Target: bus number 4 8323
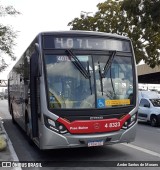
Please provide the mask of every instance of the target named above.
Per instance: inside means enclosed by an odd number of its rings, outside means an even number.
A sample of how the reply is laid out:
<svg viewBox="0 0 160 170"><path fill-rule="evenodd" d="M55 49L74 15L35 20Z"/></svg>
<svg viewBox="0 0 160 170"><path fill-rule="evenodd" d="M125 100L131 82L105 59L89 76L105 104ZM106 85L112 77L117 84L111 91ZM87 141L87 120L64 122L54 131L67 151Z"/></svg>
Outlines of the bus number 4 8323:
<svg viewBox="0 0 160 170"><path fill-rule="evenodd" d="M115 122L113 123L107 123L106 122L105 127L108 128L120 127L120 122Z"/></svg>

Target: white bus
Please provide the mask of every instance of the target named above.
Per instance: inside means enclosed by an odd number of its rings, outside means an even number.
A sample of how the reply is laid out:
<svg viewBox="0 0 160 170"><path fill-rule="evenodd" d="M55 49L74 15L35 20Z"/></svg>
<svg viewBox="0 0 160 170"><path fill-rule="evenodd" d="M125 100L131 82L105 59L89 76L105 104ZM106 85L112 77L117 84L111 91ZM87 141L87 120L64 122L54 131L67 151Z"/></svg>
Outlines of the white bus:
<svg viewBox="0 0 160 170"><path fill-rule="evenodd" d="M129 38L117 35L97 32L79 31L62 31L60 32L44 32L37 35L36 37L10 72L8 79L8 93L9 109L12 116L12 120L25 130L28 137L31 140L41 149L100 146L111 144L126 142L130 142L135 139L137 119L137 79L135 59L132 44Z"/></svg>

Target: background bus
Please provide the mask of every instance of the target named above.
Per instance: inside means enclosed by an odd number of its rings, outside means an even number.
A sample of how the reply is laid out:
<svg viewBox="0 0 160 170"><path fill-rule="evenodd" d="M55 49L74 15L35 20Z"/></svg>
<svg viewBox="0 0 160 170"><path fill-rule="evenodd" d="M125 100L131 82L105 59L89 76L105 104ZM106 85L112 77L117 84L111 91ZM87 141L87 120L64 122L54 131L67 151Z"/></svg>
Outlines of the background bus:
<svg viewBox="0 0 160 170"><path fill-rule="evenodd" d="M29 139L34 141L37 146L41 149L45 149L92 146L102 146L102 145L133 141L135 137L137 120L137 79L134 53L130 39L119 35L96 32L74 31L62 31L60 32L44 32L39 34L27 49L19 60L15 65L9 74L8 81L8 95L9 109L12 116L12 121L18 123L26 132Z"/></svg>

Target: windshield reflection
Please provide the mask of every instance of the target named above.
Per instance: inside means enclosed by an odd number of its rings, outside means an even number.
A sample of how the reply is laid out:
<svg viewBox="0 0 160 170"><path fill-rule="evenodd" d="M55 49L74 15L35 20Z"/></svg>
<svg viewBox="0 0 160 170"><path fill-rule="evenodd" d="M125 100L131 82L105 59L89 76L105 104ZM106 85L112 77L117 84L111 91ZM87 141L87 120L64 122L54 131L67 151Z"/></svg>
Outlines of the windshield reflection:
<svg viewBox="0 0 160 170"><path fill-rule="evenodd" d="M105 108L121 106L129 105L133 104L133 75L132 66L130 57L114 56L107 70L103 76L100 74L102 69L103 72L106 64L110 57L110 55L76 55L78 62L78 66L80 65L81 68L77 68L77 63L66 55L45 55L45 60L47 77L48 95L49 107L53 109L56 108L74 108Z"/></svg>
<svg viewBox="0 0 160 170"><path fill-rule="evenodd" d="M53 108L95 108L95 97L93 91L92 93L93 81L93 72L92 68L90 64L89 56L77 56L77 57L83 65L84 68L89 69L88 72L89 77L87 80L84 76L80 71L73 63L75 61L71 61L67 56L58 56L48 55L45 57L46 63L47 77L49 93L49 99L50 107ZM91 96L89 101L85 100L90 96Z"/></svg>

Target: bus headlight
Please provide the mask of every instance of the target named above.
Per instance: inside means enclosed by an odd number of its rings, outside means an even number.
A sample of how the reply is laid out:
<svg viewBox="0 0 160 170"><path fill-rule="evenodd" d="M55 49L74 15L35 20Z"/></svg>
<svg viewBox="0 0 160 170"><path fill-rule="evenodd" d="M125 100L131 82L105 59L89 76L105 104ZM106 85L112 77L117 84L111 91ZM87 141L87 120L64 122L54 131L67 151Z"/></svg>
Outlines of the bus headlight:
<svg viewBox="0 0 160 170"><path fill-rule="evenodd" d="M61 134L64 134L68 132L65 126L58 122L53 120L52 119L47 117L48 116L44 116L44 121L47 128L49 128L49 129Z"/></svg>
<svg viewBox="0 0 160 170"><path fill-rule="evenodd" d="M56 126L54 121L48 118L48 123L54 127Z"/></svg>
<svg viewBox="0 0 160 170"><path fill-rule="evenodd" d="M134 122L137 120L137 117L135 113L134 115L132 115L130 119L132 119L129 121Z"/></svg>
<svg viewBox="0 0 160 170"><path fill-rule="evenodd" d="M134 124L136 123L137 119L137 113L133 114L130 118L131 119L129 119L123 124L122 129L126 129L125 130L129 128Z"/></svg>
<svg viewBox="0 0 160 170"><path fill-rule="evenodd" d="M64 125L63 125L59 123L59 132L62 134L64 134L68 132Z"/></svg>

